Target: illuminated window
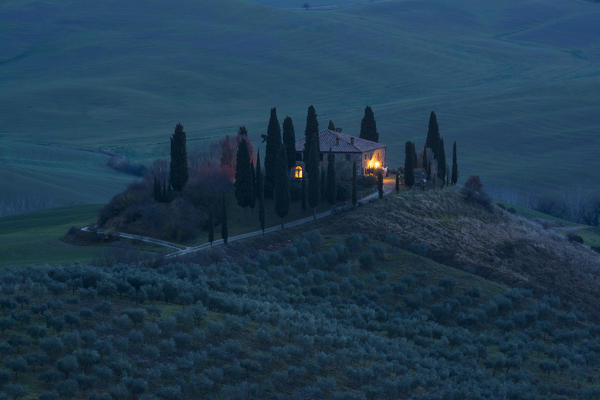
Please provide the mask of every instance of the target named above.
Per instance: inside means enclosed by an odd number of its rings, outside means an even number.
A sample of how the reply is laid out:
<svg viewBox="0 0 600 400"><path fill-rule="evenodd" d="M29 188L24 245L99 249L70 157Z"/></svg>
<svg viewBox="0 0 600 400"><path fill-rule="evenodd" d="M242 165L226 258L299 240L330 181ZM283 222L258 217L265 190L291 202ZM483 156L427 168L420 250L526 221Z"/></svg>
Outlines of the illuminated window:
<svg viewBox="0 0 600 400"><path fill-rule="evenodd" d="M294 177L297 179L302 179L303 177L303 170L301 166L296 166L294 174Z"/></svg>

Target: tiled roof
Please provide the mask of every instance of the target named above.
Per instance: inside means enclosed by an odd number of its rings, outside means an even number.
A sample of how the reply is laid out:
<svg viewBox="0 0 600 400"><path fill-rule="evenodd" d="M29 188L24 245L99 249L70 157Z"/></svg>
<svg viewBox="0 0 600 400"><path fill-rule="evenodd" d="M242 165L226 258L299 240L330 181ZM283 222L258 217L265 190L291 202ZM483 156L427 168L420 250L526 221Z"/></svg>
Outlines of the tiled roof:
<svg viewBox="0 0 600 400"><path fill-rule="evenodd" d="M320 148L322 152L332 151L338 153L360 153L386 147L384 144L379 143L356 137L339 132L328 130L324 130L319 132ZM304 151L305 138L302 137L296 141L296 151Z"/></svg>

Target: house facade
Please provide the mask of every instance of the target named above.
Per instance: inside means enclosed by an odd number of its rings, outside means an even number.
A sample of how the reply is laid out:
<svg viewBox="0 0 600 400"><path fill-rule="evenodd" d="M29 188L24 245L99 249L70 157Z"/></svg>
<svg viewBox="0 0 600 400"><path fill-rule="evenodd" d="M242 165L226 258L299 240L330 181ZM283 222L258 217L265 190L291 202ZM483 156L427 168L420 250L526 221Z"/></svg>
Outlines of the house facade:
<svg viewBox="0 0 600 400"><path fill-rule="evenodd" d="M383 144L363 139L343 133L339 130L334 131L330 130L323 130L319 132L320 156L320 163L322 168L326 168L327 158L327 154L331 151L334 155L336 163L340 161L351 163L356 162L358 175L366 175L373 174L377 169L387 169L386 158L386 146ZM294 179L302 179L304 176L304 153L305 137L296 141L296 166L293 172Z"/></svg>

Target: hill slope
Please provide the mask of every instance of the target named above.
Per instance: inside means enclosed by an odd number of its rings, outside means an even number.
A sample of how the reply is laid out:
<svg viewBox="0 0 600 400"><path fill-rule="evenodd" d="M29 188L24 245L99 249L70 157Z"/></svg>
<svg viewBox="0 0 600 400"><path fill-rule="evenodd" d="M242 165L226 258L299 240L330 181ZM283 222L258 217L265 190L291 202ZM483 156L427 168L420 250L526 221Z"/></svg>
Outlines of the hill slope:
<svg viewBox="0 0 600 400"><path fill-rule="evenodd" d="M563 236L529 220L514 216L497 208L491 213L475 205L465 203L459 194L447 191L437 192L424 192L412 191L398 195L391 195L381 201L360 209L341 218L324 228L325 232L343 232L353 227L361 232L382 239L386 238L401 247L434 259L440 262L476 273L487 278L514 286L530 288L539 293L555 294L600 318L600 306L597 295L600 284L600 254L582 245L571 243Z"/></svg>
<svg viewBox="0 0 600 400"><path fill-rule="evenodd" d="M564 184L598 189L594 173L600 166L593 152L600 144L597 133L600 123L595 100L599 88L598 4L568 0L485 2L462 0L449 4L439 0L382 2L323 12L279 10L240 0L208 1L177 0L167 6L159 1L100 2L67 0L62 2L10 0L0 6L0 126L7 140L17 137L30 143L50 142L87 147L105 146L143 162L168 153L168 135L177 121L184 121L193 146L203 146L203 139L234 132L239 125L247 124L254 139L265 129L269 106L278 105L281 115L291 114L300 133L303 128L306 106L315 103L323 126L329 118L352 134L358 131L364 105L374 105L382 140L387 142L392 165L401 164L405 140L423 141L429 111L436 108L447 144L458 139L462 174L479 173L489 185L528 188L534 181L540 192L560 191ZM59 202L77 187L71 187L63 194L43 190L42 195ZM111 193L115 189L93 171L88 176ZM75 200L89 201L74 194Z"/></svg>

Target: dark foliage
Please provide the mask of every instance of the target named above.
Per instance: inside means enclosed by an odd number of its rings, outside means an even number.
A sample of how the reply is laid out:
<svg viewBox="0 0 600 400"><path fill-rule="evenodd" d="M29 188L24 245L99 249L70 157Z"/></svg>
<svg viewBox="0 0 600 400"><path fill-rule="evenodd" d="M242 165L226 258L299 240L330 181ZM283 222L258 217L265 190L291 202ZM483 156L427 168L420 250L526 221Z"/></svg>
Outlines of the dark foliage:
<svg viewBox="0 0 600 400"><path fill-rule="evenodd" d="M258 215L259 219L260 227L264 235L265 225L265 213L264 190L264 176L261 167L260 155L258 152L257 156L256 167L256 187L258 210Z"/></svg>
<svg viewBox="0 0 600 400"><path fill-rule="evenodd" d="M290 185L289 170L287 167L287 162L286 149L282 146L279 152L279 156L277 159L274 181L275 185L274 190L275 210L277 214L282 220L282 228L283 226L283 218L288 215L290 204Z"/></svg>
<svg viewBox="0 0 600 400"><path fill-rule="evenodd" d="M281 131L276 112L276 108L272 108L271 111L267 130L266 143L266 152L264 164L264 189L265 197L272 198L276 182L277 168L277 160L279 156L280 148L282 145Z"/></svg>
<svg viewBox="0 0 600 400"><path fill-rule="evenodd" d="M188 165L186 145L186 134L183 129L183 125L179 123L176 126L175 131L171 138L171 150L170 171L169 184L171 189L178 192L182 191L188 180Z"/></svg>
<svg viewBox="0 0 600 400"><path fill-rule="evenodd" d="M335 204L337 197L337 183L335 167L335 155L329 150L327 158L328 163L327 167L326 184L326 196L328 203L332 205Z"/></svg>
<svg viewBox="0 0 600 400"><path fill-rule="evenodd" d="M453 185L457 184L458 178L458 171L457 156L456 143L455 141L453 145L452 166L452 170L450 183Z"/></svg>
<svg viewBox="0 0 600 400"><path fill-rule="evenodd" d="M358 201L357 196L357 167L356 162L353 162L352 169L352 193L351 197L353 206L356 206Z"/></svg>
<svg viewBox="0 0 600 400"><path fill-rule="evenodd" d="M288 116L284 119L283 126L283 145L286 150L287 161L288 171L294 167L296 163L296 141L295 132L293 124L292 118Z"/></svg>
<svg viewBox="0 0 600 400"><path fill-rule="evenodd" d="M376 123L375 119L374 114L370 106L366 106L363 118L361 121L360 138L376 142L380 141L379 140L379 134L377 131Z"/></svg>
<svg viewBox="0 0 600 400"><path fill-rule="evenodd" d="M410 141L406 142L405 149L404 179L405 184L408 188L412 188L415 183L413 159L414 161L413 152L414 150L413 145Z"/></svg>
<svg viewBox="0 0 600 400"><path fill-rule="evenodd" d="M466 198L464 199L470 202L474 202L480 205L489 210L492 210L492 201L490 197L483 191L483 185L479 176L471 176L465 183L461 190L461 194Z"/></svg>
<svg viewBox="0 0 600 400"><path fill-rule="evenodd" d="M240 141L238 146L236 159L235 180L234 184L235 190L235 195L238 205L243 208L248 207L252 204L254 197L254 185L251 160L247 144L247 133L245 127L240 127L238 134L246 138Z"/></svg>

